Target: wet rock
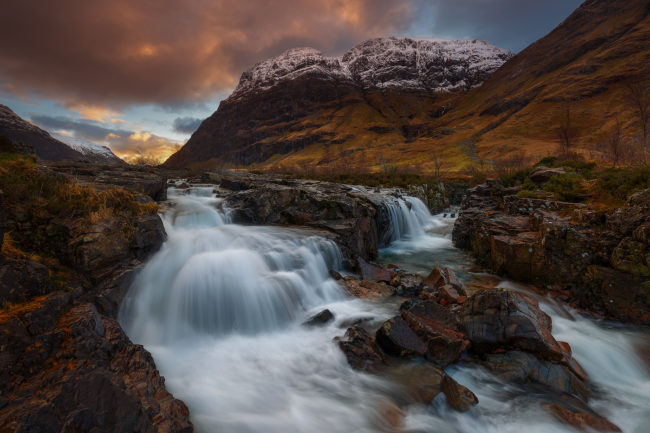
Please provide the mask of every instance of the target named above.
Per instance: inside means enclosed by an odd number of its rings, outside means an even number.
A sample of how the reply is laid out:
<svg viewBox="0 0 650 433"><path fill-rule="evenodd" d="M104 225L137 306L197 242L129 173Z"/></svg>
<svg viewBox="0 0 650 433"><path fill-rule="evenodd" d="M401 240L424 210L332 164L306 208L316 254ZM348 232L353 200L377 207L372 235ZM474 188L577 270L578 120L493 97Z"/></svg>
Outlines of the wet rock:
<svg viewBox="0 0 650 433"><path fill-rule="evenodd" d="M589 395L589 388L566 366L541 360L529 353L518 351L509 351L502 354L485 354L483 364L495 374L502 379L510 382L524 384L530 382L536 383L544 386L548 389L560 394L565 393L574 395L586 401Z"/></svg>
<svg viewBox="0 0 650 433"><path fill-rule="evenodd" d="M390 282L396 275L392 272L381 267L375 264L367 262L361 258L358 259L360 273L363 280L381 282Z"/></svg>
<svg viewBox="0 0 650 433"><path fill-rule="evenodd" d="M426 362L410 362L403 365L393 368L388 372L389 378L393 381L407 394L409 398L417 402L427 405L431 403L442 391L442 386L443 380L446 375L443 369L433 364Z"/></svg>
<svg viewBox="0 0 650 433"><path fill-rule="evenodd" d="M427 352L427 346L399 315L385 322L376 332L376 341L378 346L385 352L390 355L398 357L411 357L424 356Z"/></svg>
<svg viewBox="0 0 650 433"><path fill-rule="evenodd" d="M334 320L334 315L329 309L325 309L313 316L303 323L304 326L321 326L333 320Z"/></svg>
<svg viewBox="0 0 650 433"><path fill-rule="evenodd" d="M529 177L533 182L540 183L544 183L551 179L552 177L559 176L567 172L562 168L551 168L540 166L535 169L530 173Z"/></svg>
<svg viewBox="0 0 650 433"><path fill-rule="evenodd" d="M579 430L585 432L621 432L620 428L605 418L599 415L582 402L574 398L564 395L556 402L548 402L543 404L544 408L559 420L566 423Z"/></svg>
<svg viewBox="0 0 650 433"><path fill-rule="evenodd" d="M74 251L74 264L76 269L91 276L94 280L99 280L119 264L129 259L129 244L123 231L117 219L108 219L90 227L85 231L81 233L72 242L72 247Z"/></svg>
<svg viewBox="0 0 650 433"><path fill-rule="evenodd" d="M536 300L518 292L500 289L481 290L469 298L463 306L460 327L465 333L472 344L472 350L476 353L486 353L499 348L515 348L531 352L545 359L560 361L564 359L564 355L560 346L551 334L551 319L547 314L540 310Z"/></svg>
<svg viewBox="0 0 650 433"><path fill-rule="evenodd" d="M344 337L336 339L340 348L345 355L352 368L359 370L371 372L375 372L383 368L385 364L385 357L375 342L372 336L363 328L359 326L354 326L347 329Z"/></svg>
<svg viewBox="0 0 650 433"><path fill-rule="evenodd" d="M413 302L408 300L401 308L401 316L405 322L426 345L427 349L425 357L430 361L442 367L450 364L458 360L463 352L469 348L470 343L466 336L460 331L458 318L449 310L436 302L428 301Z"/></svg>
<svg viewBox="0 0 650 433"><path fill-rule="evenodd" d="M426 278L424 281L424 283L432 287L440 288L441 287L447 285L451 286L464 296L465 294L462 284L455 274L450 268L446 267L442 267L436 266Z"/></svg>
<svg viewBox="0 0 650 433"><path fill-rule="evenodd" d="M362 280L362 281L350 279L345 279L339 281L343 286L347 293L352 296L362 298L378 298L391 296L395 293L393 287L385 283L379 283Z"/></svg>
<svg viewBox="0 0 650 433"><path fill-rule="evenodd" d="M52 288L50 280L49 271L46 267L36 262L25 259L18 259L6 258L0 261L0 305L6 302L24 302L35 296L43 295L50 292Z"/></svg>
<svg viewBox="0 0 650 433"><path fill-rule="evenodd" d="M448 405L459 412L466 412L478 403L479 401L475 394L467 388L457 382L450 376L445 374L441 384L441 389L445 396Z"/></svg>

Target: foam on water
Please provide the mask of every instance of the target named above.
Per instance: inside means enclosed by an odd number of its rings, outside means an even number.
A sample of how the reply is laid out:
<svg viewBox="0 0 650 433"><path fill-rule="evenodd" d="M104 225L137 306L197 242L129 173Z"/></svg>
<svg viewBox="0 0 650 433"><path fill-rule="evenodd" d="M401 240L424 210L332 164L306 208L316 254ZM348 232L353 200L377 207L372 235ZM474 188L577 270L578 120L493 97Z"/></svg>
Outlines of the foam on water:
<svg viewBox="0 0 650 433"><path fill-rule="evenodd" d="M188 404L197 432L271 433L421 432L575 432L569 427L554 420L542 407L539 398L528 389L504 383L477 365L460 365L446 370L478 395L480 404L464 415L450 410L440 394L429 407L403 399L397 385L379 376L352 371L332 338L342 335L349 323L362 317L373 317L373 329L396 313L399 299L381 302L347 298L328 274L328 268L337 268L342 260L339 249L330 241L300 231L268 227L247 227L230 224L222 202L206 187L183 192L169 191L176 204L165 213L164 221L169 238L137 278L121 310L120 320L133 340L144 345L152 353L170 391ZM648 401L650 379L646 367L634 350L641 343L639 333L623 328L609 328L580 317L541 297L543 308L552 315L556 339L570 342L575 356L598 387L598 397L589 404L628 432L642 432L650 421ZM401 235L381 253L407 262L426 257L429 269L438 263L468 260L451 246L450 235L453 219L423 213L414 199L394 225ZM324 308L329 308L337 319L321 328L304 328L301 323ZM398 429L390 424L388 412L398 401L402 403L403 425ZM525 290L522 286L504 281L511 288Z"/></svg>

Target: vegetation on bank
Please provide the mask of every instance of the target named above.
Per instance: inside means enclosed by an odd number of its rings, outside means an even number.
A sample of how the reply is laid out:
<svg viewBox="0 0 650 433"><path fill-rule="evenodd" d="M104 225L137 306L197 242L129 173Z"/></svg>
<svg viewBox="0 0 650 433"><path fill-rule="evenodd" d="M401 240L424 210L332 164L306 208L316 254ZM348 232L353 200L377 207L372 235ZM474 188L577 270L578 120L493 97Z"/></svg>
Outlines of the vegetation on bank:
<svg viewBox="0 0 650 433"><path fill-rule="evenodd" d="M506 188L517 186L522 188L518 195L533 198L551 198L557 200L571 202L587 202L609 206L620 206L634 192L650 188L650 167L646 166L627 168L600 167L594 162L588 162L576 159L560 159L556 157L548 157L541 160L533 166L503 173L498 176ZM547 182L539 184L534 182L530 177L531 173L541 167L560 169L565 172L550 178Z"/></svg>
<svg viewBox="0 0 650 433"><path fill-rule="evenodd" d="M50 269L53 283L71 279L73 273L69 268L61 264L60 255L67 250L67 245L57 243L68 243L64 236L60 239L59 232L62 227L88 227L108 221L119 221L121 232L127 241L134 232L134 221L137 216L157 213L156 203L140 203L133 192L122 189L112 188L101 191L74 183L69 177L38 166L33 156L10 154L0 154L0 189L3 193L5 211L10 232L5 232L2 253L11 257L22 257L42 263Z"/></svg>

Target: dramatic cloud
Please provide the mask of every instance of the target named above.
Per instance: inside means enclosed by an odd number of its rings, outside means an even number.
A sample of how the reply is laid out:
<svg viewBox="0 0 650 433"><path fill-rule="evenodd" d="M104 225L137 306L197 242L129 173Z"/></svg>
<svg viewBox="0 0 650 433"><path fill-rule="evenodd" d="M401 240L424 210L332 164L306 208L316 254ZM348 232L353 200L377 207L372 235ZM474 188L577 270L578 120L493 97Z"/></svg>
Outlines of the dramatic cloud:
<svg viewBox="0 0 650 433"><path fill-rule="evenodd" d="M0 18L0 81L10 82L18 91L26 89L65 103L117 108L125 105L143 103L171 104L202 100L234 87L242 71L258 60L277 55L292 46L312 46L330 52L340 51L370 37L403 32L412 21L414 9L410 1L378 0L288 0L283 1L171 0L59 0L55 1L4 1Z"/></svg>
<svg viewBox="0 0 650 433"><path fill-rule="evenodd" d="M190 117L179 117L174 120L173 124L174 130L180 133L189 134L193 133L197 129L201 123L202 119Z"/></svg>

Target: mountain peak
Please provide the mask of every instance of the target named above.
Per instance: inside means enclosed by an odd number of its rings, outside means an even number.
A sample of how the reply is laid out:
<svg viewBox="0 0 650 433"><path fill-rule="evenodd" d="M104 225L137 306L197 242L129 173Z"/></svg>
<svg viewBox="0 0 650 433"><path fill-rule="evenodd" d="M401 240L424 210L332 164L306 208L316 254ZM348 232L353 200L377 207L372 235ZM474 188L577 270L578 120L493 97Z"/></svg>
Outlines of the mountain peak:
<svg viewBox="0 0 650 433"><path fill-rule="evenodd" d="M321 79L350 82L364 89L394 87L410 89L437 91L450 91L465 90L479 84L513 55L511 51L499 48L487 42L477 39L455 40L428 38L389 37L371 39L361 43L338 57L329 57L314 48L296 48L288 50L274 58L259 62L242 74L239 84L230 98L237 99L250 93L266 90L280 83L310 74Z"/></svg>

